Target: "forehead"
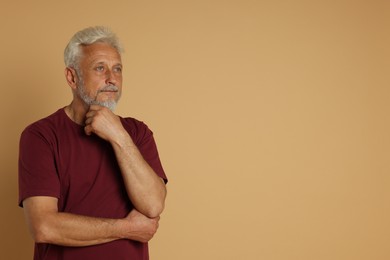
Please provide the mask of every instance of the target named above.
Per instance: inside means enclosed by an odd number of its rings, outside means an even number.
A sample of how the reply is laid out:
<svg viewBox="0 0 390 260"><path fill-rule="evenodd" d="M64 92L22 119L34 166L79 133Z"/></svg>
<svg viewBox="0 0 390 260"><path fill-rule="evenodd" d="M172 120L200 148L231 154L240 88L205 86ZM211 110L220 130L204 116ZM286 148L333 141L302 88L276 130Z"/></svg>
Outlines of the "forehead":
<svg viewBox="0 0 390 260"><path fill-rule="evenodd" d="M109 62L120 63L121 61L121 57L117 50L111 46L105 43L95 43L90 45L84 46L81 47L82 50L81 63L88 63L105 62Z"/></svg>

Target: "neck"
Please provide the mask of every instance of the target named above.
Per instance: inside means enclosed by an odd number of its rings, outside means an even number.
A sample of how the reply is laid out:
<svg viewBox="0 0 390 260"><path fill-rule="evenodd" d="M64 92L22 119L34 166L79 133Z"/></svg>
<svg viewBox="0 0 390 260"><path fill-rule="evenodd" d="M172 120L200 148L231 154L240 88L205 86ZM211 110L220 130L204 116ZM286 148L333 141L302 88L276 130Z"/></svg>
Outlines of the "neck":
<svg viewBox="0 0 390 260"><path fill-rule="evenodd" d="M85 104L79 104L78 106L74 100L69 105L64 108L65 112L70 119L76 123L80 125L84 125L85 123L85 116L89 109L89 107Z"/></svg>

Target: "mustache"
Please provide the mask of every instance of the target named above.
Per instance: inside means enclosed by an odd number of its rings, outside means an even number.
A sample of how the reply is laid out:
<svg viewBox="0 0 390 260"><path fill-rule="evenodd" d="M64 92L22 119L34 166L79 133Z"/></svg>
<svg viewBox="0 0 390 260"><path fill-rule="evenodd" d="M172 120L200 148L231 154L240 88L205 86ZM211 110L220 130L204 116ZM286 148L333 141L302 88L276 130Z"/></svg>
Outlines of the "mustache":
<svg viewBox="0 0 390 260"><path fill-rule="evenodd" d="M98 93L108 91L118 91L119 89L117 86L113 85L107 85L105 86L100 89L99 89Z"/></svg>

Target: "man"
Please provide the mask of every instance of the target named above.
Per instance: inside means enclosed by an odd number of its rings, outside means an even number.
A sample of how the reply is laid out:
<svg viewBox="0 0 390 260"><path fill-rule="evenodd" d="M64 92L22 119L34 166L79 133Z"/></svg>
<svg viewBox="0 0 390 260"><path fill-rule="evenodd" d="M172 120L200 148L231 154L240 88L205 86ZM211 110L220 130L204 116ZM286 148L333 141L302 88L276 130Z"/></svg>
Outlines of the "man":
<svg viewBox="0 0 390 260"><path fill-rule="evenodd" d="M167 179L163 170L152 133L145 124L132 118L123 118L112 113L120 97L122 88L122 76L121 47L116 37L109 29L102 27L93 27L81 31L75 34L66 47L64 54L66 67L65 72L66 80L73 93L73 101L53 114L30 125L23 131L20 141L19 170L19 205L24 208L27 222L35 242L34 259L149 259L147 242L154 236L158 227L159 217L164 208Z"/></svg>

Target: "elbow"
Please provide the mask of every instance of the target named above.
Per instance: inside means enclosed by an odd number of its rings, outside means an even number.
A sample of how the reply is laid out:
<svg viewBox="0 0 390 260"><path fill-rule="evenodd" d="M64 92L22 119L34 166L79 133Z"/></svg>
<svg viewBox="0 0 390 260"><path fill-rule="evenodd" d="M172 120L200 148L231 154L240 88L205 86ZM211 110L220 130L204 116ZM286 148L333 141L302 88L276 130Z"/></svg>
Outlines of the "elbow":
<svg viewBox="0 0 390 260"><path fill-rule="evenodd" d="M161 193L159 197L154 199L145 209L143 212L141 210L140 212L144 214L146 216L150 218L156 218L160 216L164 210L165 208L165 201L167 194L165 187L164 188L163 193Z"/></svg>
<svg viewBox="0 0 390 260"><path fill-rule="evenodd" d="M164 205L161 205L161 207L155 209L154 211L150 212L150 214L151 218L155 218L159 217L162 213L164 209Z"/></svg>
<svg viewBox="0 0 390 260"><path fill-rule="evenodd" d="M36 244L37 243L52 243L53 239L51 234L50 229L45 223L36 223L32 228L31 226L30 232L32 237Z"/></svg>
<svg viewBox="0 0 390 260"><path fill-rule="evenodd" d="M162 213L165 207L165 197L164 195L164 199L160 199L156 200L152 203L146 204L144 205L143 210L139 210L142 214L149 218L155 218L159 217Z"/></svg>
<svg viewBox="0 0 390 260"><path fill-rule="evenodd" d="M52 243L55 233L56 221L55 221L58 212L57 207L57 200L49 197L30 197L23 201L24 211L27 225L29 229L31 236L36 243Z"/></svg>
<svg viewBox="0 0 390 260"><path fill-rule="evenodd" d="M31 233L31 235L35 243L50 243L51 241L49 233L47 229L44 225L39 225L37 226L32 228Z"/></svg>
<svg viewBox="0 0 390 260"><path fill-rule="evenodd" d="M46 234L42 232L33 232L32 235L32 237L35 243L48 243L49 239L48 241Z"/></svg>
<svg viewBox="0 0 390 260"><path fill-rule="evenodd" d="M133 201L134 208L142 214L147 217L152 219L155 218L159 217L162 213L165 207L165 201L167 194L165 187L159 193L152 195L148 194L144 196L137 197L137 200L135 200L135 204Z"/></svg>
<svg viewBox="0 0 390 260"><path fill-rule="evenodd" d="M145 210L144 215L148 217L149 218L155 218L159 217L162 213L164 209L164 203L162 203L158 205L153 205L155 206L148 208L150 209Z"/></svg>

